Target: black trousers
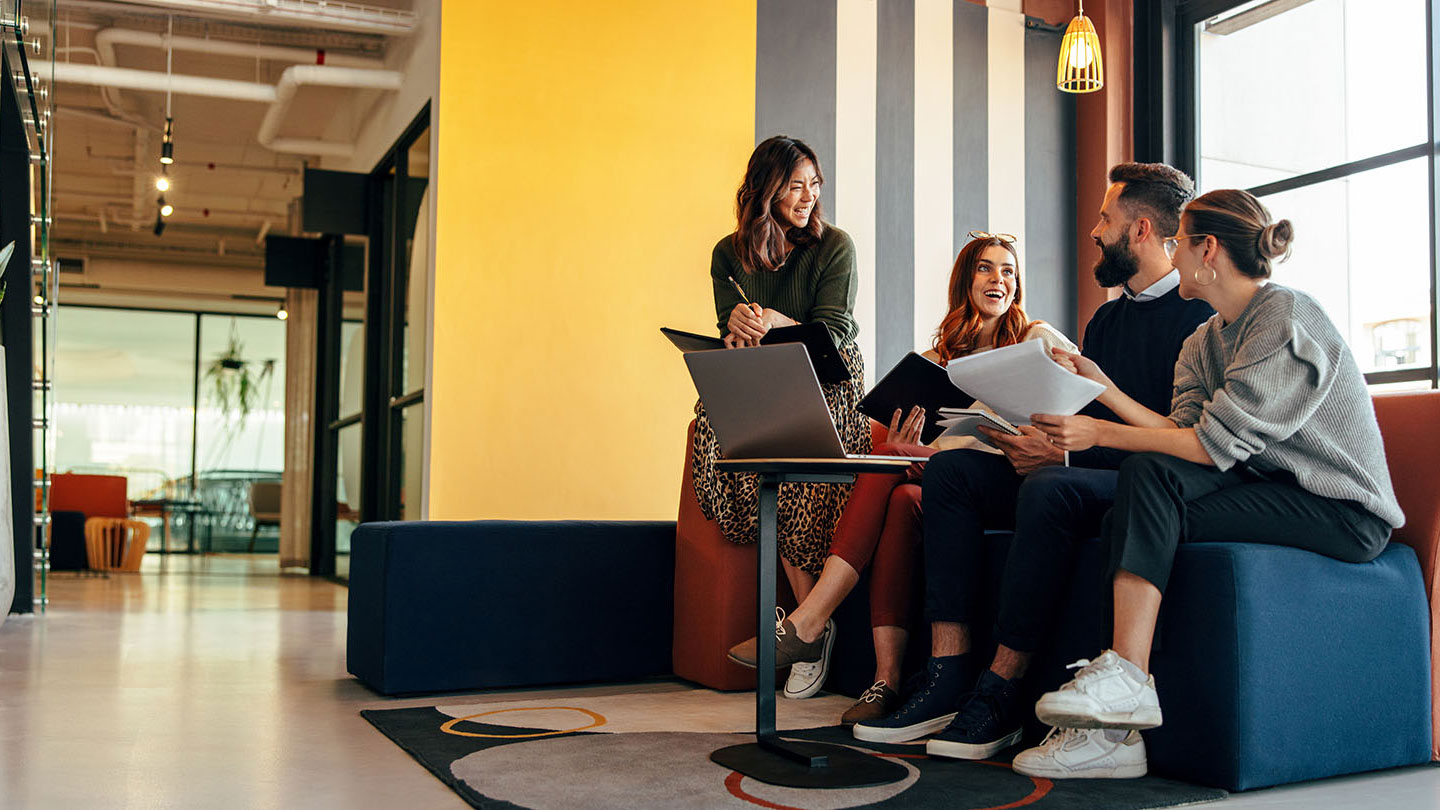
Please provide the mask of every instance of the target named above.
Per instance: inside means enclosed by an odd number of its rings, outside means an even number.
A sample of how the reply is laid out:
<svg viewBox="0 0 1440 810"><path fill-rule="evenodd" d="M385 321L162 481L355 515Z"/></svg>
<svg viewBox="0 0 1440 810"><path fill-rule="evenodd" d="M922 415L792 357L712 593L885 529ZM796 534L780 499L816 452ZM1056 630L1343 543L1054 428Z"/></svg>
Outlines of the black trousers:
<svg viewBox="0 0 1440 810"><path fill-rule="evenodd" d="M1226 472L1159 453L1140 453L1127 458L1120 467L1114 506L1102 521L1102 537L1108 547L1110 576L1122 569L1148 580L1164 593L1178 546L1182 542L1248 542L1281 545L1308 550L1347 562L1366 562L1376 557L1387 544L1391 527L1357 503L1320 496L1303 489L1288 472L1261 475L1239 465Z"/></svg>
<svg viewBox="0 0 1440 810"><path fill-rule="evenodd" d="M1045 467L1025 477L1018 476L1004 457L964 449L938 453L927 462L923 480L924 545L926 586L926 616L930 621L969 623L975 619L985 586L984 532L988 529L1014 529L1000 583L994 640L1017 651L1034 652L1053 628L1057 605L1071 578L1076 544L1097 535L1103 517L1113 502L1117 477L1116 471L1065 467Z"/></svg>

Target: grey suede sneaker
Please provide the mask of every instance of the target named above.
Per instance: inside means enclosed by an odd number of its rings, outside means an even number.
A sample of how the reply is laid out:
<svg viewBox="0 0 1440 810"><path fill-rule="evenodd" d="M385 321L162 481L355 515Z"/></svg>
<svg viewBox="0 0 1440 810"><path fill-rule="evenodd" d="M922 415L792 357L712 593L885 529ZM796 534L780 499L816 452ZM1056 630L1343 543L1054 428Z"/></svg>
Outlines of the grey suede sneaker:
<svg viewBox="0 0 1440 810"><path fill-rule="evenodd" d="M784 610L776 607L776 669L788 667L796 663L812 663L820 660L824 657L833 633L833 624L828 622L824 631L814 642L806 643L799 638L792 623L785 616ZM738 664L755 669L758 656L757 639L751 638L732 647L727 654L728 658Z"/></svg>

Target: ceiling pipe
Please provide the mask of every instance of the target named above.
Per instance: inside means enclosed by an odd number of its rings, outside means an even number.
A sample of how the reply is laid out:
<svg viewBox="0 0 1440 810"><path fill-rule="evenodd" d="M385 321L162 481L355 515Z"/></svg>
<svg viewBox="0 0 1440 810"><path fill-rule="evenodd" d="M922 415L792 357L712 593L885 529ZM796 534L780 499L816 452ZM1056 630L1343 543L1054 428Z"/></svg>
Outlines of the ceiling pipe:
<svg viewBox="0 0 1440 810"><path fill-rule="evenodd" d="M349 158L353 154L354 145L349 143L275 137L298 89L304 86L318 86L359 89L399 90L403 80L403 74L395 71L297 65L286 69L275 87L276 99L262 120L257 137L260 143L273 151Z"/></svg>
<svg viewBox="0 0 1440 810"><path fill-rule="evenodd" d="M127 0L133 4L179 11L198 12L202 15L255 23L408 37L416 28L416 16L413 11L365 5L353 2L327 2L323 0ZM89 7L95 4L79 2L63 2L62 7Z"/></svg>
<svg viewBox="0 0 1440 810"><path fill-rule="evenodd" d="M174 51L192 52L303 64L374 69L385 67L382 59L333 53L325 50L277 46L195 37L173 36L168 39ZM166 48L166 36L160 33L118 28L106 28L95 34L95 42L103 64L116 64L115 45L125 45L161 49Z"/></svg>
<svg viewBox="0 0 1440 810"><path fill-rule="evenodd" d="M274 103L276 99L276 88L260 83L182 75L168 75L161 72L106 66L71 63L55 63L54 68L55 81L118 88L164 92L168 90L176 94L205 96L263 103Z"/></svg>

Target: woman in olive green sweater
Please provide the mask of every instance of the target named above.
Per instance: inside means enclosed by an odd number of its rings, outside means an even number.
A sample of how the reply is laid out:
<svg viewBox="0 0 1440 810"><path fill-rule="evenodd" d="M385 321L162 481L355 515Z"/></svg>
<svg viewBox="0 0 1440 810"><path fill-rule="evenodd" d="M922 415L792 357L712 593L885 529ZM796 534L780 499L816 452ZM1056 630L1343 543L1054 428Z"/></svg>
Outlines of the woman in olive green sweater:
<svg viewBox="0 0 1440 810"><path fill-rule="evenodd" d="M818 320L828 328L851 375L848 381L821 387L847 453L869 453L871 446L869 422L855 407L863 394L863 359L854 341L859 330L853 316L857 290L854 245L847 234L824 221L819 196L824 177L814 152L802 142L780 135L761 142L752 155L737 197L737 230L719 240L713 251L711 271L719 332L729 347L754 346L771 328ZM813 585L827 555L834 529L849 494L850 486L782 483L778 503L778 544L785 571L796 597L802 600ZM715 472L720 450L703 408L697 404L693 480L703 514L716 520L727 539L740 544L756 542L758 488L755 476ZM748 305L731 281L743 287Z"/></svg>

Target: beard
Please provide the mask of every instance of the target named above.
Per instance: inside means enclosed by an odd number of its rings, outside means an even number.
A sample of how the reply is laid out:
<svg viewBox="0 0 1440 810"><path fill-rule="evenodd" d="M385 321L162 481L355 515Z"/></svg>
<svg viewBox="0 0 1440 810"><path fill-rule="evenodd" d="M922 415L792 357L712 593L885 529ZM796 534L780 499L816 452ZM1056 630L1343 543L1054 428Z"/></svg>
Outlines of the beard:
<svg viewBox="0 0 1440 810"><path fill-rule="evenodd" d="M1123 285L1138 272L1138 263L1130 247L1128 233L1111 246L1100 243L1102 255L1094 268L1094 274L1097 281L1103 288L1111 288Z"/></svg>

